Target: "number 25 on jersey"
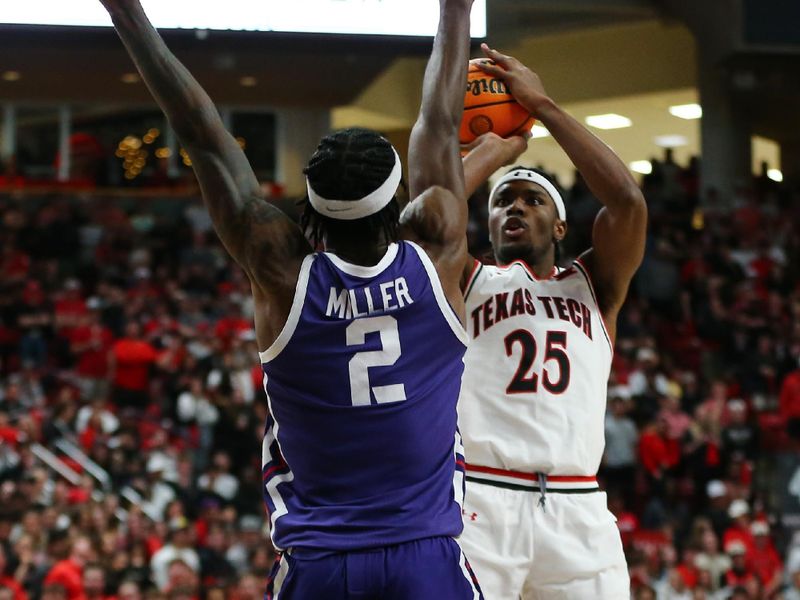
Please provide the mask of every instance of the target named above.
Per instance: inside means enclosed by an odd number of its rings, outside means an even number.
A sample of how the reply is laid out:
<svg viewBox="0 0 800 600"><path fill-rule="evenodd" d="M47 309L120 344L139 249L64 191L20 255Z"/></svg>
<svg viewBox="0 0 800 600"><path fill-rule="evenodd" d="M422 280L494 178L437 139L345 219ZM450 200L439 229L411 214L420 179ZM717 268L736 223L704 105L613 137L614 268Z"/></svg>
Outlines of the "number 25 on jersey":
<svg viewBox="0 0 800 600"><path fill-rule="evenodd" d="M537 356L537 343L532 333L524 329L517 329L506 336L504 340L505 351L508 357L514 357L516 347L520 348L519 364L513 377L506 389L506 393L511 394L538 392L540 375L532 368ZM548 331L546 335L545 351L541 376L543 388L552 394L560 394L567 390L570 380L570 362L567 353L567 333L563 331Z"/></svg>

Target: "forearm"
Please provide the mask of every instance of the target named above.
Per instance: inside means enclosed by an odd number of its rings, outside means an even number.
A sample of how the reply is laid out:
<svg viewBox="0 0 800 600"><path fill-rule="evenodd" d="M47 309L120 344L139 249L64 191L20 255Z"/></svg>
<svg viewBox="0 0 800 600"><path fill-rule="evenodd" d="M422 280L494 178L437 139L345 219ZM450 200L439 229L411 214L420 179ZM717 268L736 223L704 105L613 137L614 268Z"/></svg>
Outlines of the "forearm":
<svg viewBox="0 0 800 600"><path fill-rule="evenodd" d="M211 125L221 121L214 104L196 80L168 48L161 37L149 21L141 6L137 4L109 11L116 30L143 79L184 146L202 148L211 144L209 137Z"/></svg>
<svg viewBox="0 0 800 600"><path fill-rule="evenodd" d="M538 118L569 157L580 173L590 190L601 203L613 212L626 209L637 203L643 203L643 198L636 182L626 166L608 146L553 102L550 101L536 108Z"/></svg>
<svg viewBox="0 0 800 600"><path fill-rule="evenodd" d="M484 152L479 147L465 156L462 161L465 183L465 197L468 198L480 188L499 167L495 168L495 162Z"/></svg>
<svg viewBox="0 0 800 600"><path fill-rule="evenodd" d="M463 0L445 0L440 6L440 19L432 53L426 69L423 85L420 118L424 119L428 128L440 128L448 134L456 136L459 128L463 111L463 101L466 82L466 73L469 56L469 29L470 3Z"/></svg>
<svg viewBox="0 0 800 600"><path fill-rule="evenodd" d="M410 190L412 199L432 186L440 186L450 190L458 197L464 196L463 169L460 162L458 132L463 111L463 101L469 52L469 21L471 2L464 0L443 0L440 5L440 20L430 60L427 65L423 82L422 100L419 115L412 131L409 148Z"/></svg>
<svg viewBox="0 0 800 600"><path fill-rule="evenodd" d="M506 165L512 164L527 148L527 136L513 136L507 140L493 134L484 134L462 159L465 183L465 197L469 198L477 189L487 181L492 174Z"/></svg>

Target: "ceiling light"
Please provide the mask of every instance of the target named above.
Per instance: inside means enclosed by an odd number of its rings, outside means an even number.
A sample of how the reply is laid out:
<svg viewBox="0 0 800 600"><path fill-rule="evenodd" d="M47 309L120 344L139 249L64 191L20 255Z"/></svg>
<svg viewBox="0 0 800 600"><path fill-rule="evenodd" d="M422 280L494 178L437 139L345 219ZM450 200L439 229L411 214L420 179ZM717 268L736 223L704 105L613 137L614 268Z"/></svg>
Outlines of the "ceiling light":
<svg viewBox="0 0 800 600"><path fill-rule="evenodd" d="M548 130L545 127L535 123L531 130L531 137L535 139L536 138L542 138L547 137L550 135Z"/></svg>
<svg viewBox="0 0 800 600"><path fill-rule="evenodd" d="M688 145L688 139L684 136L671 134L669 135L662 135L654 137L654 141L657 146L665 148L672 148Z"/></svg>
<svg viewBox="0 0 800 600"><path fill-rule="evenodd" d="M772 168L767 171L767 177L772 180L776 182L783 182L783 175L781 170Z"/></svg>
<svg viewBox="0 0 800 600"><path fill-rule="evenodd" d="M596 128L605 130L629 127L632 125L632 121L626 117L614 113L605 114L588 116L585 121L589 125Z"/></svg>
<svg viewBox="0 0 800 600"><path fill-rule="evenodd" d="M676 117L688 120L694 119L698 119L702 117L702 107L699 104L693 103L688 104L669 106L669 113Z"/></svg>
<svg viewBox="0 0 800 600"><path fill-rule="evenodd" d="M126 73L122 75L120 79L123 83L130 84L135 84L139 82L140 78L137 73L129 72L131 73Z"/></svg>
<svg viewBox="0 0 800 600"><path fill-rule="evenodd" d="M629 164L630 169L635 172L646 175L652 173L652 165L650 161L644 160L637 160L639 161L634 161Z"/></svg>
<svg viewBox="0 0 800 600"><path fill-rule="evenodd" d="M252 76L243 76L239 82L241 86L248 87L253 87L257 85L257 79Z"/></svg>
<svg viewBox="0 0 800 600"><path fill-rule="evenodd" d="M10 70L4 72L2 76L2 80L9 82L15 82L21 79L21 74L17 71Z"/></svg>

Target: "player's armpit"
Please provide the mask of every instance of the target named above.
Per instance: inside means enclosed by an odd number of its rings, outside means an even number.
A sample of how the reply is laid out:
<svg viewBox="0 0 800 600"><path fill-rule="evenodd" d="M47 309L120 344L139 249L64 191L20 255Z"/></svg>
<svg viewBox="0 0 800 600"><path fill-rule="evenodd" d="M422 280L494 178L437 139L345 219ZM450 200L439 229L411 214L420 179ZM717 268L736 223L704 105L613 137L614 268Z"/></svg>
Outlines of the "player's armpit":
<svg viewBox="0 0 800 600"><path fill-rule="evenodd" d="M413 202L406 206L400 217L400 237L415 242L423 247L435 265L449 300L452 292L459 295L461 280L466 267L474 261L468 254L465 232L466 228L466 213L461 211L453 211L453 204L459 201L452 192L444 188L434 186L425 191Z"/></svg>
<svg viewBox="0 0 800 600"><path fill-rule="evenodd" d="M647 225L647 208L643 197L637 187L631 194L631 199L618 201L612 209L605 207L599 212L593 227L592 248L582 254L580 258L590 272L600 308L606 318L614 317L624 301L630 282L643 259Z"/></svg>

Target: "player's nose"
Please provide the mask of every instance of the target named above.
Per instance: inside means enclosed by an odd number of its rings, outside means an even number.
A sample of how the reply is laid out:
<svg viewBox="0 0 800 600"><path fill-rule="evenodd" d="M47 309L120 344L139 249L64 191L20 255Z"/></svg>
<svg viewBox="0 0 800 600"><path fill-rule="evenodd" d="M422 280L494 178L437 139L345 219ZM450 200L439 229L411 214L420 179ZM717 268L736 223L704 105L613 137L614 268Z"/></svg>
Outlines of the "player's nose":
<svg viewBox="0 0 800 600"><path fill-rule="evenodd" d="M508 215L518 215L523 213L526 205L524 199L520 196L516 196L507 206L506 211Z"/></svg>

